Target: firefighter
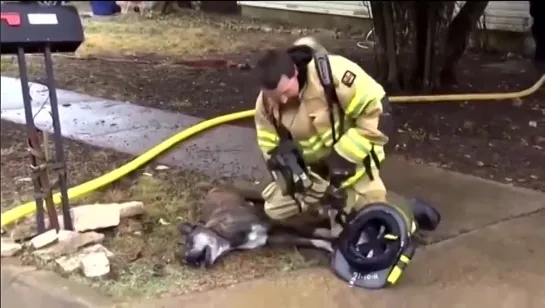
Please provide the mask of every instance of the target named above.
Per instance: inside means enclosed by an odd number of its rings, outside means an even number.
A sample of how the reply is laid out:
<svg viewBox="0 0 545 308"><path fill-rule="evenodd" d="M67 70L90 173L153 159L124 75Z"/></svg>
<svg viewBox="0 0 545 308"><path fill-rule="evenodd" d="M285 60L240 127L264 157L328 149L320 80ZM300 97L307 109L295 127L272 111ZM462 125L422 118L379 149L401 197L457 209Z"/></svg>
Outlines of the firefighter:
<svg viewBox="0 0 545 308"><path fill-rule="evenodd" d="M271 182L263 191L265 201L265 212L270 218L284 224L293 226L321 221L326 218L320 211L320 199L330 184L331 175L335 174L346 197L344 213L359 210L367 204L386 201L386 189L379 173L379 168L385 158L384 148L391 130L391 109L384 88L353 61L338 55L328 55L329 65L334 86L335 105L330 106L313 57L316 51L325 52L324 48L313 39L308 37L300 39L292 46L285 50L269 50L259 61L257 67L260 77L261 91L257 98L255 121L258 144L266 160L271 158L270 154L278 145L282 137L278 128L283 129L298 146L305 162L309 167L312 186L295 198L282 192L276 181Z"/></svg>

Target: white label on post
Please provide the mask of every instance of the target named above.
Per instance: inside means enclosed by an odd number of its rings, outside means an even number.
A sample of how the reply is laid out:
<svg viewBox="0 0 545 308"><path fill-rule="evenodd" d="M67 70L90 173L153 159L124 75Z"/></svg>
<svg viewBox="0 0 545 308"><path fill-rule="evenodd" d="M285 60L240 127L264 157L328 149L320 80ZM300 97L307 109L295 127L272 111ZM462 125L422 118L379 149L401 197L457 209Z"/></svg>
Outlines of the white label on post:
<svg viewBox="0 0 545 308"><path fill-rule="evenodd" d="M39 13L41 14L35 13L32 14L28 14L28 19L30 24L35 25L54 25L58 24L57 14L47 14Z"/></svg>

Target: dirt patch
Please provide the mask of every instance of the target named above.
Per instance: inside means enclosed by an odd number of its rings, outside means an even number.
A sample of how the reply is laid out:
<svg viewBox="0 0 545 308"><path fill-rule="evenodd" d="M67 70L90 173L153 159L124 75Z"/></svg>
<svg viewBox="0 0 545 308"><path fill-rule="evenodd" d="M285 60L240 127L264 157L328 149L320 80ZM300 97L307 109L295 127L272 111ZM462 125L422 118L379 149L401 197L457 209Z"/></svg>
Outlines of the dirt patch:
<svg viewBox="0 0 545 308"><path fill-rule="evenodd" d="M30 171L30 155L27 151L28 146L26 142L26 132L23 126L18 124L2 120L1 125L1 201L2 211L25 202L33 199L33 191L32 184L29 177ZM75 184L79 184L99 176L106 171L114 169L126 163L130 158L128 155L101 149L69 140L65 140L64 144L67 163L68 180L70 187ZM51 176L49 180L54 180Z"/></svg>
<svg viewBox="0 0 545 308"><path fill-rule="evenodd" d="M112 270L111 275L102 279L87 279L79 274L74 274L69 277L84 282L115 298L129 298L153 296L168 292L177 294L223 286L267 275L272 275L315 264L314 260L305 259L294 249L265 249L248 253L235 253L227 257L213 269L205 271L190 268L180 263L180 237L175 226L181 221L194 221L198 213L198 201L202 196L191 189L195 182L211 180L202 175L173 168L159 168L152 163L107 187L82 198L72 201L72 206L98 202L102 203L121 202L137 200L145 204L147 213L143 218L125 219L116 229L102 230L106 235L104 245L115 254L111 259ZM20 180L28 177L29 154L25 150L25 131L23 126L2 120L1 143L2 211L32 199L32 184L28 181ZM82 183L119 166L130 160L130 156L91 146L70 140L65 140L65 152L67 157L69 182L73 185ZM20 223L33 225L33 218Z"/></svg>

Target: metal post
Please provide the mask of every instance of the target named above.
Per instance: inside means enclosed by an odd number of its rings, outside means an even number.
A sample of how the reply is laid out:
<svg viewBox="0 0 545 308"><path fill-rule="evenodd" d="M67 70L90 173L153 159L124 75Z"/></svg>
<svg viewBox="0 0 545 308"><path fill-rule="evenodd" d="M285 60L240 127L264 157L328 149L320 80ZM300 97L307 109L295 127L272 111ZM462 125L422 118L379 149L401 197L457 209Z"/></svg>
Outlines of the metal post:
<svg viewBox="0 0 545 308"><path fill-rule="evenodd" d="M17 55L19 71L24 107L27 131L28 143L31 148L39 143L37 139L37 134L33 119L31 100L29 89L25 54L23 48L19 46ZM40 177L32 177L33 182L36 206L36 220L38 233L41 233L45 231L44 211L42 195ZM36 155L31 155L31 162L32 166L37 167Z"/></svg>
<svg viewBox="0 0 545 308"><path fill-rule="evenodd" d="M60 166L58 170L58 180L61 197L61 201L64 229L69 230L73 230L73 226L70 212L67 188L67 178L65 158L63 148L63 140L58 109L58 99L57 99L55 82L53 70L53 64L50 45L45 45L44 55L46 74L46 81L48 89L51 109L51 113L53 125L53 131L55 151L55 157L56 163Z"/></svg>

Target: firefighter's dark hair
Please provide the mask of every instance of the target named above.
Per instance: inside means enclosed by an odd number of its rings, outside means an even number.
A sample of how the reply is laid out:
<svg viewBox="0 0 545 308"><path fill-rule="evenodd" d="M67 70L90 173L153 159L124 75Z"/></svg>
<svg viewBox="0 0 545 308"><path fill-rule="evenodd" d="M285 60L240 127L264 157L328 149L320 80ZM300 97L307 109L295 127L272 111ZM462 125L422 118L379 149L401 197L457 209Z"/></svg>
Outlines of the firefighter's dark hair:
<svg viewBox="0 0 545 308"><path fill-rule="evenodd" d="M289 54L283 50L268 50L263 57L261 57L257 64L257 69L261 86L268 90L276 89L283 74L284 75L289 78L293 77L295 73L295 65Z"/></svg>

